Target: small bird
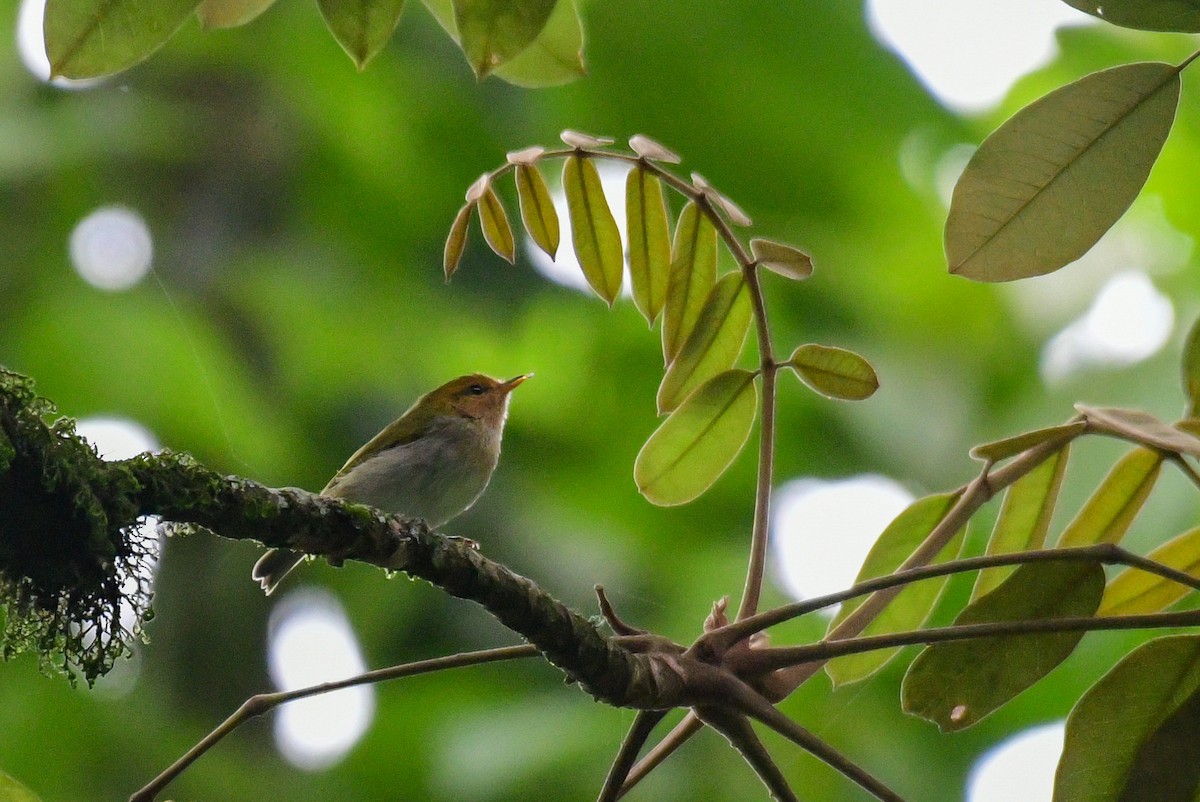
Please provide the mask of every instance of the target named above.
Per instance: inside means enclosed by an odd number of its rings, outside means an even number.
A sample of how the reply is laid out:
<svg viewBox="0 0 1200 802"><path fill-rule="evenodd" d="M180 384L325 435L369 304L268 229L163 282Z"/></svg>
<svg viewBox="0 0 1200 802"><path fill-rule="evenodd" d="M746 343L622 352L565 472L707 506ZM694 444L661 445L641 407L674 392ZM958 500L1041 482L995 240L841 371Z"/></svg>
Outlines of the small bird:
<svg viewBox="0 0 1200 802"><path fill-rule="evenodd" d="M366 504L388 512L424 519L431 528L439 527L471 506L484 491L497 465L511 391L533 375L527 373L502 382L479 373L456 378L421 397L401 416L355 452L321 492L325 496ZM269 549L254 565L252 576L269 596L305 555L286 549Z"/></svg>

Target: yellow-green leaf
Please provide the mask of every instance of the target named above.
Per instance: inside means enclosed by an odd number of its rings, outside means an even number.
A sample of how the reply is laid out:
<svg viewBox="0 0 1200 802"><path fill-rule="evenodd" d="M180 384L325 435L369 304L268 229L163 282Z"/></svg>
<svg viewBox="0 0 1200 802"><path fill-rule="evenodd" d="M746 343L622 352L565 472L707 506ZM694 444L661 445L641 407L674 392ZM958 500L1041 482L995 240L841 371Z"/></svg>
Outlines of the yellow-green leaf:
<svg viewBox="0 0 1200 802"><path fill-rule="evenodd" d="M1114 434L1151 447L1200 457L1200 440L1192 434L1167 425L1155 417L1142 411L1118 408L1096 408L1077 404L1076 409L1085 415L1095 431Z"/></svg>
<svg viewBox="0 0 1200 802"><path fill-rule="evenodd" d="M443 263L445 278L447 282L451 279L458 267L465 249L471 216L476 204L468 201L457 213L445 243Z"/></svg>
<svg viewBox="0 0 1200 802"><path fill-rule="evenodd" d="M1136 568L1127 568L1115 577L1107 588L1100 609L1100 615L1128 615L1158 612L1173 604L1191 592L1190 588L1172 580ZM1148 559L1183 572L1193 577L1200 577L1200 526L1186 532L1163 544L1147 555Z"/></svg>
<svg viewBox="0 0 1200 802"><path fill-rule="evenodd" d="M199 6L199 0L47 0L44 15L44 39L52 75L74 79L93 78L121 71L143 60L164 44Z"/></svg>
<svg viewBox="0 0 1200 802"><path fill-rule="evenodd" d="M1171 128L1179 95L1178 67L1163 63L1136 63L1097 72L1053 92L1021 110L984 141L967 166L955 187L945 230L945 245L950 272L980 281L1009 281L1053 272L1083 255L1126 210L1142 187Z"/></svg>
<svg viewBox="0 0 1200 802"><path fill-rule="evenodd" d="M822 395L843 400L862 400L868 398L878 389L879 383L873 368L864 358L853 352L839 348L814 344L805 344L796 349L787 364L794 369L805 384Z"/></svg>
<svg viewBox="0 0 1200 802"><path fill-rule="evenodd" d="M328 28L336 40L355 63L360 71L381 51L392 35L399 21L404 5L404 0L318 0L318 5Z"/></svg>
<svg viewBox="0 0 1200 802"><path fill-rule="evenodd" d="M1193 0L1063 0L1069 5L1114 25L1143 30L1181 32L1200 32L1200 4Z"/></svg>
<svg viewBox="0 0 1200 802"><path fill-rule="evenodd" d="M693 390L715 375L733 366L740 354L750 326L752 311L749 291L741 272L726 274L711 290L702 308L696 324L680 351L666 371L657 396L658 412L663 414L675 409Z"/></svg>
<svg viewBox="0 0 1200 802"><path fill-rule="evenodd" d="M1132 652L1088 690L1068 716L1064 747L1055 778L1054 799L1064 802L1193 802L1200 779L1200 756L1197 751L1200 722L1200 635L1182 635L1155 639Z"/></svg>
<svg viewBox="0 0 1200 802"><path fill-rule="evenodd" d="M716 376L698 388L659 426L642 448L635 463L634 476L640 492L652 503L662 506L683 504L702 494L721 476L744 446L754 422L757 406L757 390L752 372L741 370L730 370Z"/></svg>
<svg viewBox="0 0 1200 802"><path fill-rule="evenodd" d="M958 493L946 493L928 496L914 501L891 522L877 540L865 559L856 579L856 583L893 572L904 563L940 522L958 498ZM946 583L946 577L913 583L896 595L883 610L863 631L864 635L889 633L919 629L930 615ZM859 681L868 677L884 666L900 649L887 649L839 657L827 663L825 669L836 685ZM944 562L956 558L964 536L961 530L936 556L932 563ZM845 602L828 627L833 631L863 603L862 597Z"/></svg>
<svg viewBox="0 0 1200 802"><path fill-rule="evenodd" d="M752 255L757 262L773 272L793 280L803 280L812 275L813 267L812 259L810 255L791 245L763 238L753 238L750 242Z"/></svg>
<svg viewBox="0 0 1200 802"><path fill-rule="evenodd" d="M502 203L490 184L485 190L479 202L481 227L486 241L492 250L511 264L515 261L515 245L512 230Z"/></svg>
<svg viewBox="0 0 1200 802"><path fill-rule="evenodd" d="M462 48L473 70L479 78L485 77L503 64L511 60L533 43L547 24L557 0L452 0L456 25Z"/></svg>
<svg viewBox="0 0 1200 802"><path fill-rule="evenodd" d="M628 173L626 185L626 204L629 262L633 301L640 311L651 325L661 311L665 302L671 262L670 232L665 201L660 180L641 166L636 166Z"/></svg>
<svg viewBox="0 0 1200 802"><path fill-rule="evenodd" d="M1039 549L1043 547L1059 493L1069 456L1069 443L1008 488L986 550L987 555L1008 554ZM977 599L997 587L1016 570L1014 565L981 570L976 582L972 599Z"/></svg>
<svg viewBox="0 0 1200 802"><path fill-rule="evenodd" d="M26 787L4 772L0 770L0 799L4 802L40 802L40 798Z"/></svg>
<svg viewBox="0 0 1200 802"><path fill-rule="evenodd" d="M694 202L689 202L683 209L676 224L662 330L664 360L668 365L678 353L694 326L705 299L716 281L717 252L717 232L711 221L700 210Z"/></svg>
<svg viewBox="0 0 1200 802"><path fill-rule="evenodd" d="M559 220L551 197L545 182L537 168L527 164L517 164L516 169L516 183L522 220L526 229L534 241L551 259L555 258L560 239Z"/></svg>
<svg viewBox="0 0 1200 802"><path fill-rule="evenodd" d="M568 205L574 249L585 276L593 290L611 306L620 293L623 276L624 257L618 228L604 195L599 174L592 160L575 153L564 160L563 183Z"/></svg>
<svg viewBox="0 0 1200 802"><path fill-rule="evenodd" d="M207 29L236 27L248 23L260 15L273 4L275 0L203 0L197 9L197 15L203 27Z"/></svg>
<svg viewBox="0 0 1200 802"><path fill-rule="evenodd" d="M926 647L911 665L902 684L902 706L905 711L936 723L944 733L968 728L1043 678L1070 655L1084 635L1083 631L979 638L944 642ZM955 626L1007 621L1019 621L1093 616L1104 588L1104 572L1101 564L1064 561L1022 564L1008 580L972 603L953 621Z"/></svg>
<svg viewBox="0 0 1200 802"><path fill-rule="evenodd" d="M1190 329L1183 351L1182 369L1184 390L1187 400L1187 416L1193 418L1200 416L1200 317Z"/></svg>
<svg viewBox="0 0 1200 802"><path fill-rule="evenodd" d="M1078 421L1071 423L1030 431L1008 438L974 447L970 452L971 457L986 462L998 462L1026 451L1036 446L1051 442L1068 443L1088 429L1086 421Z"/></svg>
<svg viewBox="0 0 1200 802"><path fill-rule="evenodd" d="M1138 447L1125 456L1116 464L1077 515L1068 525L1060 538L1059 546L1064 548L1118 542L1124 535L1142 507L1160 473L1162 457L1158 452Z"/></svg>

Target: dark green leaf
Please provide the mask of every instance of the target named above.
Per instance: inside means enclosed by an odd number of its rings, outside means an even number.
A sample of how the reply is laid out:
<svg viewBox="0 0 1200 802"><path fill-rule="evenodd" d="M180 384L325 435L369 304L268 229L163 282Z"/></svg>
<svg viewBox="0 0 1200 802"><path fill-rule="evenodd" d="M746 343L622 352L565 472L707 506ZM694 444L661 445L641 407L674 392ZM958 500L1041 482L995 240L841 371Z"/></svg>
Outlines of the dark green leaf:
<svg viewBox="0 0 1200 802"><path fill-rule="evenodd" d="M998 462L1021 453L1041 444L1051 442L1068 443L1087 429L1087 421L1076 421L1077 422L1032 431L974 447L970 452L971 457L987 462Z"/></svg>
<svg viewBox="0 0 1200 802"><path fill-rule="evenodd" d="M519 164L515 167L516 175L516 183L522 220L526 229L534 241L551 259L555 258L560 239L559 220L550 194L545 182L537 168L526 164Z"/></svg>
<svg viewBox="0 0 1200 802"><path fill-rule="evenodd" d="M199 0L47 0L44 15L44 38L52 75L75 79L92 78L121 71L145 59L167 41L199 6Z"/></svg>
<svg viewBox="0 0 1200 802"><path fill-rule="evenodd" d="M1069 5L1114 25L1142 30L1184 32L1200 32L1200 3L1195 0L1063 0Z"/></svg>
<svg viewBox="0 0 1200 802"><path fill-rule="evenodd" d="M389 40L399 21L404 5L404 0L318 0L318 5L329 29L333 36L355 63L360 71L379 53Z"/></svg>
<svg viewBox="0 0 1200 802"><path fill-rule="evenodd" d="M641 449L635 464L634 475L639 490L652 503L662 506L683 504L699 496L721 476L743 447L753 425L757 406L757 390L754 382L755 374L742 370L730 370L718 375L697 389L659 427Z"/></svg>
<svg viewBox="0 0 1200 802"><path fill-rule="evenodd" d="M533 43L546 25L556 4L556 0L453 0L456 26L462 47L473 70L479 78L485 77L501 65L511 60Z"/></svg>
<svg viewBox="0 0 1200 802"><path fill-rule="evenodd" d="M515 261L515 245L512 230L502 203L490 185L485 190L479 201L481 227L486 241L493 251L511 264Z"/></svg>
<svg viewBox="0 0 1200 802"><path fill-rule="evenodd" d="M585 276L593 289L611 306L620 293L623 276L624 257L618 228L604 195L598 171L591 159L576 154L566 157L563 170L563 185L568 204L574 249Z"/></svg>
<svg viewBox="0 0 1200 802"><path fill-rule="evenodd" d="M856 578L856 583L879 576L890 574L900 567L924 541L946 514L958 498L957 492L928 496L914 501L891 522L874 544ZM894 597L879 615L864 629L862 634L881 634L919 629L931 613L946 583L944 577L911 584ZM825 668L835 685L858 682L882 668L900 649L886 649L839 657L827 663ZM863 603L862 597L845 602L828 627L831 632ZM932 562L942 562L956 558L962 542L961 530L938 554Z"/></svg>
<svg viewBox="0 0 1200 802"><path fill-rule="evenodd" d="M1193 418L1200 416L1200 318L1197 318L1189 332L1183 351L1182 371L1184 389L1188 404L1186 415Z"/></svg>
<svg viewBox="0 0 1200 802"><path fill-rule="evenodd" d="M1043 547L1050 522L1055 508L1069 456L1069 443L1032 471L1019 479L1007 490L1004 501L986 550L987 555L1007 554L1039 549ZM982 570L977 579L972 598L977 599L995 588L1016 570L1013 566Z"/></svg>
<svg viewBox="0 0 1200 802"><path fill-rule="evenodd" d="M630 276L634 303L649 323L653 324L665 304L671 259L670 231L664 196L659 179L641 166L636 166L628 173L626 187L626 206Z"/></svg>
<svg viewBox="0 0 1200 802"><path fill-rule="evenodd" d="M1113 468L1074 519L1068 524L1059 541L1059 547L1073 547L1118 542L1124 535L1142 507L1160 473L1162 457L1158 452L1138 447L1121 459Z"/></svg>
<svg viewBox="0 0 1200 802"><path fill-rule="evenodd" d="M814 344L805 344L796 349L787 363L811 389L826 396L843 400L862 400L871 396L879 387L878 379L873 368L864 358L853 352L839 348Z"/></svg>
<svg viewBox="0 0 1200 802"><path fill-rule="evenodd" d="M1041 679L1071 654L1084 632L1063 632L949 641L927 647L910 666L902 686L902 709L936 723L943 732L968 728ZM1040 562L1021 565L1005 582L967 607L955 620L954 625L1093 616L1104 588L1104 572L1100 563L1060 562Z"/></svg>
<svg viewBox="0 0 1200 802"><path fill-rule="evenodd" d="M1056 774L1054 800L1063 802L1194 802L1200 777L1200 701L1200 637L1192 634L1155 639L1134 651L1089 689L1068 717L1063 753Z"/></svg>
<svg viewBox="0 0 1200 802"><path fill-rule="evenodd" d="M740 354L750 326L752 311L749 291L741 272L726 274L711 290L702 308L694 328L678 354L666 371L657 396L658 412L663 414L675 409L694 389L717 374L733 366Z"/></svg>
<svg viewBox="0 0 1200 802"><path fill-rule="evenodd" d="M1170 130L1178 100L1180 84L1177 67L1163 63L1139 63L1117 67L1085 77L1046 96L1021 110L984 141L969 163L955 188L945 230L946 252L951 272L979 281L1009 281L1053 272L1083 255L1126 210L1141 189Z"/></svg>
<svg viewBox="0 0 1200 802"><path fill-rule="evenodd" d="M693 328L705 299L716 281L717 250L717 232L711 221L702 213L694 202L689 202L683 209L676 224L662 330L664 359L668 365L677 354Z"/></svg>
<svg viewBox="0 0 1200 802"><path fill-rule="evenodd" d="M778 274L793 280L802 280L810 277L813 271L813 265L811 256L791 245L762 238L752 238L750 242L752 255L758 263Z"/></svg>
<svg viewBox="0 0 1200 802"><path fill-rule="evenodd" d="M475 203L468 202L457 213L445 243L443 263L445 278L447 282L451 279L458 267L465 249L467 239L469 223Z"/></svg>
<svg viewBox="0 0 1200 802"><path fill-rule="evenodd" d="M1191 434L1165 424L1155 417L1142 411L1117 408L1095 408L1077 404L1076 409L1087 417L1094 430L1104 433L1111 433L1157 449L1200 456L1200 439Z"/></svg>
<svg viewBox="0 0 1200 802"><path fill-rule="evenodd" d="M202 0L197 9L197 16L205 29L234 27L246 24L256 18L273 4L276 0Z"/></svg>
<svg viewBox="0 0 1200 802"><path fill-rule="evenodd" d="M1158 612L1173 604L1191 592L1190 588L1172 580L1136 568L1127 568L1115 577L1108 585L1100 609L1100 615L1127 615ZM1200 577L1200 526L1184 533L1153 550L1147 557L1158 563L1184 572L1193 577Z"/></svg>

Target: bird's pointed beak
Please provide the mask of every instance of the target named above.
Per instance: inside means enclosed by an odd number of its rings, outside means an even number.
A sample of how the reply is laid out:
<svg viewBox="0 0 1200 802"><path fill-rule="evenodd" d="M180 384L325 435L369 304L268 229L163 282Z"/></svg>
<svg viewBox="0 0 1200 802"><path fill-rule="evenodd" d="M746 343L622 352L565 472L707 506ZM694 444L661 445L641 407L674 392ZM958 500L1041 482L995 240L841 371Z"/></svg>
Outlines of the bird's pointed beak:
<svg viewBox="0 0 1200 802"><path fill-rule="evenodd" d="M506 394L512 391L518 386L534 376L533 372L516 376L502 383L501 387Z"/></svg>

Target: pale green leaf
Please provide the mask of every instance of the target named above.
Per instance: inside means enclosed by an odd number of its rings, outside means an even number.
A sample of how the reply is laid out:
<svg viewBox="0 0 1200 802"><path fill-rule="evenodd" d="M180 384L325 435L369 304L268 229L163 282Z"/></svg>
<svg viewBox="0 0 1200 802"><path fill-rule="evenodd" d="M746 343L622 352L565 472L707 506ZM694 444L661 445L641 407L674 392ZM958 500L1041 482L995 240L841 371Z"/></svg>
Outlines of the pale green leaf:
<svg viewBox="0 0 1200 802"><path fill-rule="evenodd" d="M879 387L878 379L873 368L864 358L853 352L839 348L815 344L805 344L796 349L787 363L811 389L828 397L844 400L862 400L871 396Z"/></svg>
<svg viewBox="0 0 1200 802"><path fill-rule="evenodd" d="M502 203L490 184L485 190L479 201L481 228L487 243L492 250L511 264L515 261L515 245L512 230Z"/></svg>
<svg viewBox="0 0 1200 802"><path fill-rule="evenodd" d="M36 794L4 772L0 770L0 801L5 802L40 802L40 798Z"/></svg>
<svg viewBox="0 0 1200 802"><path fill-rule="evenodd" d="M515 176L521 215L524 225L533 240L551 259L555 258L560 239L559 220L550 194L545 182L537 168L526 164L518 164L515 168Z"/></svg>
<svg viewBox="0 0 1200 802"><path fill-rule="evenodd" d="M927 647L910 666L902 685L902 709L936 723L944 733L970 727L1041 679L1070 655L1084 635L1083 631L975 638L944 642ZM968 606L954 621L955 626L1007 621L1018 621L1093 616L1104 588L1104 572L1101 564L1063 561L1022 564L1006 581Z"/></svg>
<svg viewBox="0 0 1200 802"><path fill-rule="evenodd" d="M355 63L360 71L381 51L392 35L399 21L404 5L404 0L318 0L318 5L328 28L336 40Z"/></svg>
<svg viewBox="0 0 1200 802"><path fill-rule="evenodd" d="M1069 5L1117 26L1151 31L1200 32L1200 3L1195 0L1063 0Z"/></svg>
<svg viewBox="0 0 1200 802"><path fill-rule="evenodd" d="M693 390L715 375L733 366L740 354L750 327L752 310L749 290L741 273L735 272L726 275L713 287L703 305L695 326L678 354L667 369L657 395L658 412L663 414L675 409Z"/></svg>
<svg viewBox="0 0 1200 802"><path fill-rule="evenodd" d="M465 249L471 216L476 204L468 201L457 213L445 243L443 261L444 273L447 283L451 279L458 267Z"/></svg>
<svg viewBox="0 0 1200 802"><path fill-rule="evenodd" d="M276 1L274 0L202 0L197 9L197 15L202 26L207 29L236 27L249 23L260 15Z"/></svg>
<svg viewBox="0 0 1200 802"><path fill-rule="evenodd" d="M1182 635L1155 639L1132 652L1088 690L1072 711L1067 722L1064 747L1055 779L1054 801L1068 802L1194 802L1200 780L1200 718L1200 636Z"/></svg>
<svg viewBox="0 0 1200 802"><path fill-rule="evenodd" d="M479 78L485 77L503 64L511 60L533 43L546 25L558 0L452 0L456 26L462 48L473 70Z"/></svg>
<svg viewBox="0 0 1200 802"><path fill-rule="evenodd" d="M1165 424L1155 417L1142 411L1118 408L1096 408L1078 404L1074 407L1086 417L1096 432L1110 433L1127 438L1150 447L1200 457L1200 439L1189 433Z"/></svg>
<svg viewBox="0 0 1200 802"><path fill-rule="evenodd" d="M1008 554L1043 548L1069 457L1069 443L1009 487L986 549L987 555ZM971 599L977 599L995 588L1016 570L1014 565L987 569L979 573Z"/></svg>
<svg viewBox="0 0 1200 802"><path fill-rule="evenodd" d="M1184 390L1187 400L1187 416L1194 418L1200 415L1200 318L1197 318L1189 332L1183 351L1182 369Z"/></svg>
<svg viewBox="0 0 1200 802"><path fill-rule="evenodd" d="M717 252L717 232L712 223L694 202L689 202L683 209L676 224L672 250L672 259L665 303L662 333L664 360L668 364L674 359L693 328L705 299L716 281Z"/></svg>
<svg viewBox="0 0 1200 802"><path fill-rule="evenodd" d="M1021 110L984 141L966 167L955 188L945 230L945 245L950 271L978 281L1007 281L1050 273L1081 257L1126 210L1142 187L1172 126L1180 85L1177 67L1163 63L1136 63L1094 73L1053 92Z"/></svg>
<svg viewBox="0 0 1200 802"><path fill-rule="evenodd" d="M593 290L611 306L620 293L623 277L624 256L618 228L605 197L598 172L591 159L574 153L565 159L563 170L563 184L568 205L574 249L584 274Z"/></svg>
<svg viewBox="0 0 1200 802"><path fill-rule="evenodd" d="M677 164L681 162L680 156L652 138L641 134L636 134L629 139L630 148L643 160Z"/></svg>
<svg viewBox="0 0 1200 802"><path fill-rule="evenodd" d="M198 7L201 0L47 0L44 15L44 39L52 77L60 76L73 79L92 78L121 71L145 59L169 39Z"/></svg>
<svg viewBox="0 0 1200 802"><path fill-rule="evenodd" d="M757 262L773 272L793 280L802 280L810 277L813 271L812 259L810 255L791 245L763 238L752 238L750 242L752 255Z"/></svg>
<svg viewBox="0 0 1200 802"><path fill-rule="evenodd" d="M1072 423L1030 431L1008 438L974 447L970 452L970 456L985 462L998 462L1045 443L1068 443L1087 430L1087 421L1077 421Z"/></svg>
<svg viewBox="0 0 1200 802"><path fill-rule="evenodd" d="M626 185L626 201L629 267L634 303L649 323L653 324L665 304L671 261L670 232L665 200L660 180L641 166L636 166L628 173Z"/></svg>
<svg viewBox="0 0 1200 802"><path fill-rule="evenodd" d="M570 82L585 74L582 52L583 44L582 26L573 0L559 0L541 32L531 45L515 57L495 70L494 74L509 83L525 87L555 86ZM452 0L422 0L425 6L456 43L461 44Z"/></svg>
<svg viewBox="0 0 1200 802"><path fill-rule="evenodd" d="M1192 591L1187 586L1152 573L1131 567L1124 570L1113 579L1106 590L1100 609L1100 615L1128 615L1158 612L1173 604ZM1200 526L1186 532L1163 544L1147 555L1150 560L1181 571L1191 576L1200 578Z"/></svg>
<svg viewBox="0 0 1200 802"><path fill-rule="evenodd" d="M757 390L752 372L741 370L730 370L718 375L697 389L659 426L642 448L635 463L634 476L640 492L655 505L668 506L686 503L706 491L725 471L743 447L752 428L757 408Z"/></svg>
<svg viewBox="0 0 1200 802"><path fill-rule="evenodd" d="M945 493L928 496L914 501L889 524L869 552L856 579L856 583L892 573L904 563L929 535L957 500L958 493ZM891 633L919 629L931 613L946 583L946 577L911 583L894 597L883 610L863 631L864 635ZM884 649L836 658L827 663L825 669L836 685L860 681L882 668L900 649ZM855 598L844 603L829 625L829 632L833 631L864 602L864 598ZM961 530L936 556L932 563L944 562L956 558L964 536Z"/></svg>
<svg viewBox="0 0 1200 802"><path fill-rule="evenodd" d="M1125 456L1116 464L1077 515L1068 525L1060 538L1059 546L1063 548L1118 542L1124 535L1142 507L1160 473L1162 457L1158 452L1137 448Z"/></svg>

